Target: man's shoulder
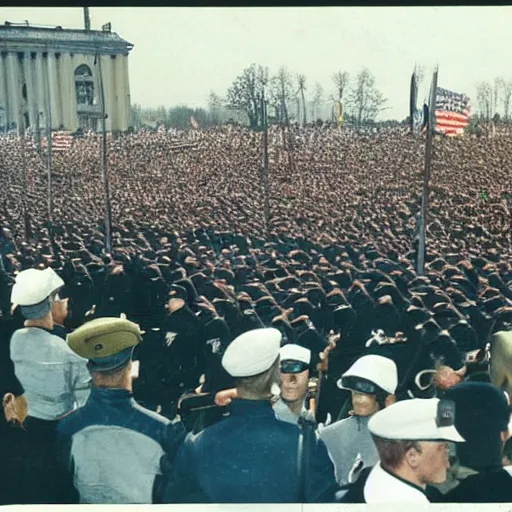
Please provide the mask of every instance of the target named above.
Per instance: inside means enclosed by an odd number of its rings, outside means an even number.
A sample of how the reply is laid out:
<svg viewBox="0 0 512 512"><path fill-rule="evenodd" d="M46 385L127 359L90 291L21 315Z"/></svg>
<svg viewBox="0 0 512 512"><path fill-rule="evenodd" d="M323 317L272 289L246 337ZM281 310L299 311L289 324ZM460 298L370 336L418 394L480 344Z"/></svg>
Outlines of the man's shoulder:
<svg viewBox="0 0 512 512"><path fill-rule="evenodd" d="M58 427L58 433L63 436L70 437L87 428L93 427L104 428L123 428L138 431L158 440L162 437L171 421L155 412L149 410L132 401L132 406L128 409L120 408L115 410L115 415L106 412L94 402L88 400L84 406L74 411L60 421Z"/></svg>
<svg viewBox="0 0 512 512"><path fill-rule="evenodd" d="M342 431L350 427L351 424L355 422L355 418L352 416L339 420L327 426L321 428L319 431L321 437L324 438L324 437L329 438L340 433Z"/></svg>
<svg viewBox="0 0 512 512"><path fill-rule="evenodd" d="M476 502L483 503L512 502L512 477L508 469L499 469L495 471L483 472L471 475L460 481L458 485L444 496L445 500L449 502L461 502L465 503Z"/></svg>

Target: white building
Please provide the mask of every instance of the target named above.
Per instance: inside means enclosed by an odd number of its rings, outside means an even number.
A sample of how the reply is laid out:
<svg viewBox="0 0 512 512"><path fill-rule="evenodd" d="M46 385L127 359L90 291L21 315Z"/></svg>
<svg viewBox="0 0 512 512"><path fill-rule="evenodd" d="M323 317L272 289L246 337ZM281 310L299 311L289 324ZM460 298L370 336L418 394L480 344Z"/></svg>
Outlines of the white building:
<svg viewBox="0 0 512 512"><path fill-rule="evenodd" d="M61 27L51 28L6 23L0 29L0 129L20 127L23 119L25 128L30 128L33 132L45 127L49 115L52 128L74 131L80 128L101 129L101 75L104 89L107 131L124 131L128 128L130 116L130 95L128 71L128 54L134 46L110 31L110 24L103 31L89 30L68 30Z"/></svg>

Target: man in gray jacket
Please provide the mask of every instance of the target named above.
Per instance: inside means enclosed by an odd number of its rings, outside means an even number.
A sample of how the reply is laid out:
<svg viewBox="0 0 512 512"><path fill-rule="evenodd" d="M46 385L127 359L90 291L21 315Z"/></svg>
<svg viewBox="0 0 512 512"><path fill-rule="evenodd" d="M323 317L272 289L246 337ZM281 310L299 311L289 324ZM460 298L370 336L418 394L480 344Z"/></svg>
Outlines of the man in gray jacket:
<svg viewBox="0 0 512 512"><path fill-rule="evenodd" d="M355 473L366 467L372 466L379 461L379 456L375 445L368 429L368 423L372 415L395 402L394 394L397 386L397 368L395 363L390 359L377 355L366 355L357 360L338 382L338 387L352 391L352 410L349 417L319 429L319 433L327 448L331 459L335 467L335 474L337 483L343 486L355 480Z"/></svg>

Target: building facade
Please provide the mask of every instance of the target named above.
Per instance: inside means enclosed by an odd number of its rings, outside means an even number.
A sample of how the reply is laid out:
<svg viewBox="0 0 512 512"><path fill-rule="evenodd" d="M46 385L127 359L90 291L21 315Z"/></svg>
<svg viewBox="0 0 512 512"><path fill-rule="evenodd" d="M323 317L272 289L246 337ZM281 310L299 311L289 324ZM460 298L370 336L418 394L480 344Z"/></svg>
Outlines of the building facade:
<svg viewBox="0 0 512 512"><path fill-rule="evenodd" d="M105 106L107 131L127 131L130 118L130 94L128 70L128 54L134 46L107 29L101 31L38 27L27 25L21 26L7 23L0 26L0 130L24 127L34 132L44 129L50 121L52 129L75 131L79 128L101 130L101 119L102 83Z"/></svg>

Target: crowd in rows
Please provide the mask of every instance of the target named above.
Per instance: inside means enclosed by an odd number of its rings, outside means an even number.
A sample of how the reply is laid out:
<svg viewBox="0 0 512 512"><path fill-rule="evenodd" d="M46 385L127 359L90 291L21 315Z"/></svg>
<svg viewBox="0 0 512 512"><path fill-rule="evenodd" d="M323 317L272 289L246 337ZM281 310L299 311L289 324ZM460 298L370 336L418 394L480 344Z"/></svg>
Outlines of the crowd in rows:
<svg viewBox="0 0 512 512"><path fill-rule="evenodd" d="M48 219L46 159L28 140L22 152L19 138L0 139L0 221L2 225L0 283L2 364L8 369L13 358L12 338L30 320L12 298L15 279L30 268L52 268L62 281L52 302L51 322L42 324L48 335L64 340L97 319L125 317L142 330L132 347L140 368L130 391L139 403L168 421L180 417L185 429L196 433L220 425L248 399L238 387L243 376L226 368L224 359L235 338L264 327L277 329L280 344L306 348L308 377L315 378L316 392L306 392L299 401L314 404L314 419L322 425L344 420L353 408L352 387L338 386L338 380L360 357L371 355L389 359L396 365L396 387L390 392L399 402L414 398L432 398L465 379L486 380L485 349L495 333L507 330L512 319L510 201L510 163L506 159L512 140L508 137L439 139L435 141L430 187L425 276L416 274L418 225L423 178L425 140L397 128L355 134L335 127L271 129L269 135L269 220L264 216L265 190L262 179L263 135L235 125L187 132L143 132L109 139L108 164L112 211L112 251L106 252L105 216L100 139L91 136L76 140L68 151L53 154L52 217ZM17 381L9 392L16 398L25 392L28 405L27 431L42 429L31 443L40 443L47 433L37 420L50 422L53 430L65 411L59 410L41 418L33 375L21 371L27 349L13 362ZM33 499L37 502L67 499L43 480ZM324 500L334 483L334 470L308 499ZM350 484L347 473L353 465L352 455L345 460L338 485ZM122 492L109 496L103 488L96 499L101 502L123 502ZM202 488L201 499L222 501L228 494L210 494ZM107 398L96 393L87 413ZM178 491L167 482L164 500ZM102 378L92 374L92 385L101 388ZM132 455L120 449L124 465ZM276 359L275 346L269 351L270 364ZM107 431L97 443L110 443ZM79 381L89 381L86 368ZM292 435L285 444L291 446L297 440ZM479 350L477 364L469 357ZM82 500L94 500L85 491ZM218 393L229 390L223 400Z"/></svg>

